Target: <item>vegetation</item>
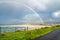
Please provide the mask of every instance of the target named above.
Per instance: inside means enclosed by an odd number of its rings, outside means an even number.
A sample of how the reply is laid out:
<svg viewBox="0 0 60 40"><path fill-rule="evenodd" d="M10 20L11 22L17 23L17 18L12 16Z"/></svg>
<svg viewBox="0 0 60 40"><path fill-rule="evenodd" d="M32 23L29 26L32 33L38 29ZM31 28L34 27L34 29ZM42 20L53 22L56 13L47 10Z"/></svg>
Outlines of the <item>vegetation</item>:
<svg viewBox="0 0 60 40"><path fill-rule="evenodd" d="M42 36L50 32L60 28L60 25L56 25L58 26L49 27L41 28L42 29L37 29L29 31L30 30L26 31L21 31L11 32L0 34L0 40L30 40L40 36Z"/></svg>

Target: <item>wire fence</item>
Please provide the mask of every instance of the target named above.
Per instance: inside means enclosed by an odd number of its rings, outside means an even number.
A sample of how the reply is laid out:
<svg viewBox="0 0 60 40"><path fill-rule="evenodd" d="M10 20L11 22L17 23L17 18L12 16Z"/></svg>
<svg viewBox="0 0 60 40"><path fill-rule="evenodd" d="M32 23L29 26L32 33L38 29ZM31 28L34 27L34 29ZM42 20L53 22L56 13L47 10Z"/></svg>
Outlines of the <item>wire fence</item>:
<svg viewBox="0 0 60 40"><path fill-rule="evenodd" d="M27 30L26 27L0 27L0 38L1 40L20 40L20 39L23 39L24 37L26 37L25 32ZM20 36L18 37L18 36ZM29 35L28 35L29 36ZM23 37L22 36L23 36ZM20 37L20 38L19 38ZM21 37L22 37L22 38ZM26 38L25 39L26 39Z"/></svg>
<svg viewBox="0 0 60 40"><path fill-rule="evenodd" d="M0 27L0 33L8 32L12 32L21 31L25 31L27 29L24 27Z"/></svg>

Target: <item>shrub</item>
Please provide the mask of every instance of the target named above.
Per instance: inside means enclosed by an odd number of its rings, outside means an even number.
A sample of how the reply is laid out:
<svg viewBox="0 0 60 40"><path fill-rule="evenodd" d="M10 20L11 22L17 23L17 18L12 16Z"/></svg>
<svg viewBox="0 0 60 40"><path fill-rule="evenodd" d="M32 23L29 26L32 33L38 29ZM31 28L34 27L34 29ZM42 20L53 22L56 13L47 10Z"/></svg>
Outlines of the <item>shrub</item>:
<svg viewBox="0 0 60 40"><path fill-rule="evenodd" d="M5 36L4 32L3 34L2 32L1 36Z"/></svg>

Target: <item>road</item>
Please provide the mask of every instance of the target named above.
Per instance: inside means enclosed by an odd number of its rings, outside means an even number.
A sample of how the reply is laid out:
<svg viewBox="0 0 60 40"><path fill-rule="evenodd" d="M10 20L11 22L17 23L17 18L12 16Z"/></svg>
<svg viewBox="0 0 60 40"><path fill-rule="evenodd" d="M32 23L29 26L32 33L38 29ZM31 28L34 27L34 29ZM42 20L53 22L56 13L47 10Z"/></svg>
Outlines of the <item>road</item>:
<svg viewBox="0 0 60 40"><path fill-rule="evenodd" d="M60 29L58 29L45 35L44 36L35 38L34 40L60 40Z"/></svg>

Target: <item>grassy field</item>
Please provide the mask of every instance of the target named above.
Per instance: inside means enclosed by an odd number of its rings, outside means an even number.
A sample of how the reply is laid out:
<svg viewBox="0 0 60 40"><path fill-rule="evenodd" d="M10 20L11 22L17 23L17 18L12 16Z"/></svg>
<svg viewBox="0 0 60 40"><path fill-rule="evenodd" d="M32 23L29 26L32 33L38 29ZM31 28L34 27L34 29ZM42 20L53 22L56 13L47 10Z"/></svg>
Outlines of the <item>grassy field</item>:
<svg viewBox="0 0 60 40"><path fill-rule="evenodd" d="M39 29L37 29L29 31L30 30L26 31L21 31L11 32L0 34L0 40L30 40L40 36L42 36L48 33L57 29L60 29L60 26L55 26L51 27L47 27Z"/></svg>

